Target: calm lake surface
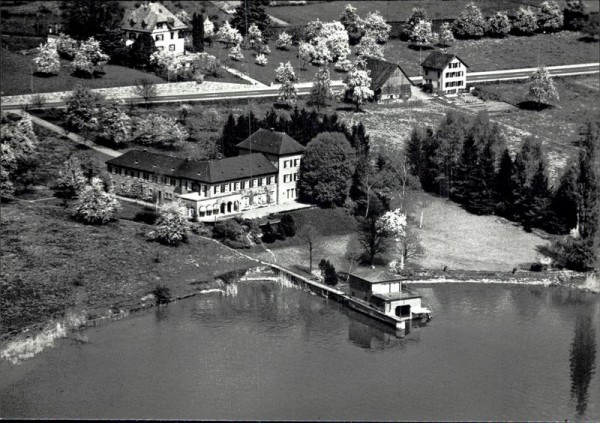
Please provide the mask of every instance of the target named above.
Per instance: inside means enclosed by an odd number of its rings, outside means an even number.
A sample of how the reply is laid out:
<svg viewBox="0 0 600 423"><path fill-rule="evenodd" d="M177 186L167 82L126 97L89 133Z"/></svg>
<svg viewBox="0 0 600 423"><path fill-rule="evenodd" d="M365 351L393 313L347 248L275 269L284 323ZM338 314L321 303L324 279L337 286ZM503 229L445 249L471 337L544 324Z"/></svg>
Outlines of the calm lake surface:
<svg viewBox="0 0 600 423"><path fill-rule="evenodd" d="M239 282L229 295L209 293L150 312L82 332L89 342L82 344L68 338L21 364L0 363L0 417L275 419L457 420L461 419L600 420L600 379L596 370L598 339L600 335L600 299L596 296L549 288L470 284L440 285L416 288L435 312L434 319L424 327L414 328L402 339L394 332L331 301L271 282Z"/></svg>

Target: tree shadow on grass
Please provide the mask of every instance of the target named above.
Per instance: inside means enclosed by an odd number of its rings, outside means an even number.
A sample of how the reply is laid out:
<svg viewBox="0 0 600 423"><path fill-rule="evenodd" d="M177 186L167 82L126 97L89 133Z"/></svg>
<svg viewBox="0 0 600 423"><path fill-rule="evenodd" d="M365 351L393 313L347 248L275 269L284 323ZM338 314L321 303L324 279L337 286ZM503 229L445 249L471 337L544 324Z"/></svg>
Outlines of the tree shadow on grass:
<svg viewBox="0 0 600 423"><path fill-rule="evenodd" d="M577 39L577 41L588 43L598 43L600 40L600 39L598 36L594 36L586 35Z"/></svg>
<svg viewBox="0 0 600 423"><path fill-rule="evenodd" d="M517 107L522 110L539 111L540 111L551 109L555 107L551 105L543 103L539 103L532 101L523 101L516 104Z"/></svg>

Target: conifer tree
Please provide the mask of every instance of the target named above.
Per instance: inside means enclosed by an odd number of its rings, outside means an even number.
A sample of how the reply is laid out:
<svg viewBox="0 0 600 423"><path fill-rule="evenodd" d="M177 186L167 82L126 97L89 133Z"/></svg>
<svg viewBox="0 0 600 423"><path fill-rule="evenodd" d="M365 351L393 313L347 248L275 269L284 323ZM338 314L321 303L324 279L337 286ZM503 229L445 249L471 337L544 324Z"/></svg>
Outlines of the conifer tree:
<svg viewBox="0 0 600 423"><path fill-rule="evenodd" d="M192 20L192 35L194 51L197 52L204 52L204 40L205 36L204 25L204 18L202 14L194 13Z"/></svg>
<svg viewBox="0 0 600 423"><path fill-rule="evenodd" d="M513 218L514 210L514 205L516 189L515 182L515 173L514 164L508 149L505 149L501 157L499 168L496 177L495 185L496 207L496 214L511 219Z"/></svg>
<svg viewBox="0 0 600 423"><path fill-rule="evenodd" d="M578 220L578 206L581 202L578 181L578 165L575 164L568 167L562 176L553 198L552 204L552 208L555 219L555 230L560 233L567 233L572 229L576 227Z"/></svg>

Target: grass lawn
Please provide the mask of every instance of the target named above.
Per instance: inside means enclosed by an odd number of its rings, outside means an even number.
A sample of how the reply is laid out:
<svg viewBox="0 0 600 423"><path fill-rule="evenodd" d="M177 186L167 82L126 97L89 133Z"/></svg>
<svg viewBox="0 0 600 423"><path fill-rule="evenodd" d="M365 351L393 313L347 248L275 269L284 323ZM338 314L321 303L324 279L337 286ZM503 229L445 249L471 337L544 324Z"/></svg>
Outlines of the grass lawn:
<svg viewBox="0 0 600 423"><path fill-rule="evenodd" d="M67 91L71 90L78 84L86 85L90 88L104 88L135 85L135 81L142 78L148 79L156 83L166 83L166 81L152 74L120 66L106 65L104 75L100 78L85 79L72 76L70 70L70 62L61 59L61 69L59 75L50 77L31 76L33 54L25 56L2 49L0 55L2 70L1 79L2 95L30 94L33 79L33 92L46 92Z"/></svg>
<svg viewBox="0 0 600 423"><path fill-rule="evenodd" d="M451 270L466 270L511 271L520 264L540 260L534 247L547 242L537 235L523 231L519 226L495 216L478 216L470 214L453 202L424 193L418 193L414 199L416 205L412 221L417 221L422 208L424 217L422 229L417 229L415 223L410 223L421 237L426 256L417 263L424 268L441 270L445 265ZM324 232L314 253L313 268L323 258L329 259L339 271L348 271L350 263L345 257L348 243L351 238L356 226L355 220L342 209L330 210L313 209L293 214L301 228L303 220L309 222ZM308 254L300 238L296 237L264 245L270 252L256 247L252 253L263 260L272 261L291 268L308 268Z"/></svg>
<svg viewBox="0 0 600 423"><path fill-rule="evenodd" d="M454 0L450 1L428 0L403 0L379 1L337 1L308 3L302 6L282 6L276 7L272 6L265 8L270 15L288 22L292 26L302 25L317 19L324 21L339 20L348 2L357 8L357 13L363 18L370 12L379 10L387 21L405 21L410 17L413 8L418 7L424 8L431 19L456 18L470 0ZM539 2L535 0L478 0L477 4L486 16L494 13L498 10L515 11L521 5L529 5L538 6Z"/></svg>
<svg viewBox="0 0 600 423"><path fill-rule="evenodd" d="M0 323L0 335L14 332L33 324L41 324L50 318L61 317L70 310L96 315L112 307L127 309L133 307L159 283L167 285L175 296L196 290L191 282L208 281L220 274L255 264L242 258L216 243L191 235L189 243L176 248L146 241L144 234L150 227L127 221L118 221L105 226L90 226L72 221L67 210L37 203L15 202L2 205L2 218L0 229L2 244L0 307L3 311Z"/></svg>
<svg viewBox="0 0 600 423"><path fill-rule="evenodd" d="M556 34L539 34L529 37L510 36L504 39L458 40L446 51L457 55L469 65L469 71L474 72L504 69L536 67L538 63L549 66L596 62L600 61L599 43L579 41L582 36L579 32L564 31ZM409 75L414 76L421 74L419 64L429 55L432 50L425 50L421 52L409 48L409 43L395 39L386 43L384 53L387 60L399 63Z"/></svg>

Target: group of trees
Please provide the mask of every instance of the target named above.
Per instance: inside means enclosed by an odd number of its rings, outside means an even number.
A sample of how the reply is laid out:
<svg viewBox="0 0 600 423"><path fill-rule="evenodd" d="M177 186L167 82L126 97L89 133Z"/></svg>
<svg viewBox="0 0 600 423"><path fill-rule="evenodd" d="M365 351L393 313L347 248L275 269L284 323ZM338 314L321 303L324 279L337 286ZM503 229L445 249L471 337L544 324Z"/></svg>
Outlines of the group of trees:
<svg viewBox="0 0 600 423"><path fill-rule="evenodd" d="M525 139L519 151L514 156L508 149L499 125L490 121L487 113L483 112L472 119L455 112L448 112L444 120L434 129L414 129L407 147L407 159L411 173L418 176L424 190L444 195L464 205L467 210L477 214L496 214L521 223L528 229L535 227L554 233L568 233L579 221L580 229L582 220L589 222L597 220L599 211L589 204L582 204L582 191L598 192L598 188L589 188L595 177L585 176L594 173L587 170L582 173L586 181L578 181L576 169L567 170L554 190L549 183L548 168L540 141L530 138ZM590 126L583 144L587 153L579 162L592 163L598 153L588 147L598 141L597 131ZM580 163L580 167L591 168Z"/></svg>
<svg viewBox="0 0 600 423"><path fill-rule="evenodd" d="M17 192L25 190L33 181L34 173L38 163L36 152L39 141L33 129L31 119L27 117L13 117L5 113L1 114L0 137L0 198L11 198Z"/></svg>
<svg viewBox="0 0 600 423"><path fill-rule="evenodd" d="M119 103L108 103L103 96L83 86L77 86L66 100L65 123L68 129L81 133L85 138L95 133L101 142L116 147L122 147L132 141L147 146L172 149L180 146L182 142L188 139L189 135L186 129L171 117L154 114L150 114L134 120L125 112Z"/></svg>
<svg viewBox="0 0 600 423"><path fill-rule="evenodd" d="M495 15L485 18L475 3L469 3L454 22L451 29L457 38L480 38L485 36L496 37L504 37L511 33L518 35L531 35L537 32L556 32L564 29L573 30L582 30L597 34L597 23L595 30L593 21L584 2L580 0L568 0L564 11L555 0L542 1L538 11L534 10L530 7L521 6L512 18L508 16L507 12L498 11Z"/></svg>
<svg viewBox="0 0 600 423"><path fill-rule="evenodd" d="M34 72L44 75L57 75L60 70L60 63L59 56L72 61L72 69L74 74L81 77L90 78L103 73L109 58L102 50L100 46L100 42L91 37L83 41L77 41L64 34L60 34L60 36L56 43L56 49L48 43L39 46L39 54L33 59Z"/></svg>

